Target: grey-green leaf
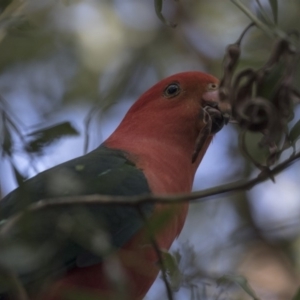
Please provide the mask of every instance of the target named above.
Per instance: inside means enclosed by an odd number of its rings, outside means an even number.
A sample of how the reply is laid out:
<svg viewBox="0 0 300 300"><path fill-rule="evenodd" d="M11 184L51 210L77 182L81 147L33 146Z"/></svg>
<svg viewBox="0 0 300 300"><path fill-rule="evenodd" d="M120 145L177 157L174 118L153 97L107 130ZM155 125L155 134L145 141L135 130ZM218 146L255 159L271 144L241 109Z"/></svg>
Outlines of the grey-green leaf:
<svg viewBox="0 0 300 300"><path fill-rule="evenodd" d="M300 288L299 288L296 293L293 297L292 300L300 300Z"/></svg>
<svg viewBox="0 0 300 300"><path fill-rule="evenodd" d="M53 143L59 139L66 136L75 136L79 135L79 133L73 126L70 122L63 122L46 128L40 129L29 134L28 133L28 137L34 138L26 145L26 150L30 152L34 152L38 153L42 152L45 147Z"/></svg>
<svg viewBox="0 0 300 300"><path fill-rule="evenodd" d="M180 272L179 265L180 255L177 255L180 253L173 253L176 255L174 255L167 251L161 250L163 257L164 263L170 282L172 289L172 290L177 291L179 290L182 277L181 270Z"/></svg>
<svg viewBox="0 0 300 300"><path fill-rule="evenodd" d="M294 125L289 134L289 140L294 144L300 137L300 121L299 119L295 125Z"/></svg>
<svg viewBox="0 0 300 300"><path fill-rule="evenodd" d="M278 20L278 1L276 0L269 0L269 1L272 11L275 24L277 24Z"/></svg>
<svg viewBox="0 0 300 300"><path fill-rule="evenodd" d="M2 141L2 149L6 155L11 156L12 152L12 149L13 143L10 131L7 125L6 118L4 114L3 119L3 124Z"/></svg>
<svg viewBox="0 0 300 300"><path fill-rule="evenodd" d="M0 14L5 10L12 1L13 0L1 0L0 5Z"/></svg>
<svg viewBox="0 0 300 300"><path fill-rule="evenodd" d="M176 27L176 24L168 22L165 18L162 13L163 4L163 0L154 0L155 11L159 19L166 25L172 27Z"/></svg>
<svg viewBox="0 0 300 300"><path fill-rule="evenodd" d="M12 162L11 164L15 178L18 184L18 186L21 186L26 179L18 170L14 165Z"/></svg>
<svg viewBox="0 0 300 300"><path fill-rule="evenodd" d="M252 289L248 283L247 279L242 276L238 275L225 275L221 277L217 280L218 284L221 284L232 283L236 284L242 288L245 292L255 300L260 300Z"/></svg>

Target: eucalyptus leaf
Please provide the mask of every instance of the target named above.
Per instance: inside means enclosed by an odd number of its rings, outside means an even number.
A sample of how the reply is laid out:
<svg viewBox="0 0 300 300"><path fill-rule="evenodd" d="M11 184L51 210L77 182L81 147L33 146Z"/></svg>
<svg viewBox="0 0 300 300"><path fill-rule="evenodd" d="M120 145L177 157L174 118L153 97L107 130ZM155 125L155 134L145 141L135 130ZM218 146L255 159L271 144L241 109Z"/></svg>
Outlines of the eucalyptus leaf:
<svg viewBox="0 0 300 300"><path fill-rule="evenodd" d="M238 275L225 275L221 277L217 281L219 285L229 283L233 283L239 286L250 296L255 300L260 300L252 289L248 283L247 279L242 276Z"/></svg>
<svg viewBox="0 0 300 300"><path fill-rule="evenodd" d="M3 120L3 127L2 136L3 134L2 141L2 148L3 152L9 156L11 156L12 152L12 139L11 134L7 125L6 119L4 115Z"/></svg>
<svg viewBox="0 0 300 300"><path fill-rule="evenodd" d="M272 11L275 24L279 23L278 22L278 1L276 0L269 0L269 3L271 7Z"/></svg>
<svg viewBox="0 0 300 300"><path fill-rule="evenodd" d="M63 137L70 136L75 136L79 135L79 132L74 128L70 122L64 122L62 123L56 124L52 126L35 131L26 136L33 137L33 138L30 142L29 141L25 147L25 148L28 152L32 152L41 153L43 149L53 143L59 139Z"/></svg>
<svg viewBox="0 0 300 300"><path fill-rule="evenodd" d="M300 137L300 120L298 120L291 130L289 134L289 140L294 144Z"/></svg>
<svg viewBox="0 0 300 300"><path fill-rule="evenodd" d="M26 179L18 170L13 164L12 162L11 164L15 178L19 186L21 186L24 182Z"/></svg>
<svg viewBox="0 0 300 300"><path fill-rule="evenodd" d="M11 36L25 36L25 34L33 33L34 31L40 29L34 23L22 18L19 19L21 20L16 21L9 29L9 34L10 32Z"/></svg>
<svg viewBox="0 0 300 300"><path fill-rule="evenodd" d="M166 25L172 27L176 27L176 24L168 22L165 18L162 13L163 4L163 0L154 0L155 11L159 19Z"/></svg>
<svg viewBox="0 0 300 300"><path fill-rule="evenodd" d="M172 289L172 290L177 291L179 290L182 277L182 274L179 267L180 255L176 255L178 253L174 253L175 255L174 255L167 251L161 251L163 256L164 265L166 269L167 273Z"/></svg>
<svg viewBox="0 0 300 300"><path fill-rule="evenodd" d="M299 288L296 293L293 297L292 300L300 300L300 288Z"/></svg>
<svg viewBox="0 0 300 300"><path fill-rule="evenodd" d="M13 0L1 0L0 5L0 15L12 1Z"/></svg>

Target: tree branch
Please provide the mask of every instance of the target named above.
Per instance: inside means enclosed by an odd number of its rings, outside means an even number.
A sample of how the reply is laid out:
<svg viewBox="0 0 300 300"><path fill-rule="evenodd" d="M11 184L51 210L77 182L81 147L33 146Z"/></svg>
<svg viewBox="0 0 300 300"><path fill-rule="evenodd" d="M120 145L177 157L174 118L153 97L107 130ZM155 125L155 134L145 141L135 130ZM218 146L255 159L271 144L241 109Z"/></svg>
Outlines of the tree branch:
<svg viewBox="0 0 300 300"><path fill-rule="evenodd" d="M169 283L167 276L167 272L163 257L161 251L157 242L155 238L152 230L149 225L148 221L140 206L137 206L139 213L148 231L152 245L157 255L158 259L158 263L159 263L162 274L162 278L164 282L168 299L169 300L173 300L173 295L172 290Z"/></svg>
<svg viewBox="0 0 300 300"><path fill-rule="evenodd" d="M12 216L1 226L0 235L4 234L27 212L38 211L52 207L56 207L80 205L96 205L94 204L109 205L114 204L130 206L136 206L145 203L152 203L171 204L199 200L206 201L209 197L235 191L249 190L258 184L270 179L288 167L300 158L300 151L272 169L265 169L255 178L248 180L242 180L208 189L200 191L184 194L179 194L162 196L149 194L145 195L131 196L121 196L95 195L74 196L53 198L43 199L28 206L26 210Z"/></svg>

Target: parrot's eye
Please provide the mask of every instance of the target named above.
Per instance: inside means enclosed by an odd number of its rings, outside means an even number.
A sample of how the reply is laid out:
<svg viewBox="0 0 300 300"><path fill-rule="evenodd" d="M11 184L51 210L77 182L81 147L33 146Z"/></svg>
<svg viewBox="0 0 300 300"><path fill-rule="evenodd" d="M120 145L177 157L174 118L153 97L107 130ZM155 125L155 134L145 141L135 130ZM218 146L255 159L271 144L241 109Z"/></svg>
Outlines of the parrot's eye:
<svg viewBox="0 0 300 300"><path fill-rule="evenodd" d="M208 83L208 88L211 92L211 90L215 90L218 89L218 84L216 83L210 83L209 85Z"/></svg>
<svg viewBox="0 0 300 300"><path fill-rule="evenodd" d="M171 83L173 84L168 85L164 91L164 95L168 98L174 97L175 96L179 94L181 90L179 84L175 83Z"/></svg>

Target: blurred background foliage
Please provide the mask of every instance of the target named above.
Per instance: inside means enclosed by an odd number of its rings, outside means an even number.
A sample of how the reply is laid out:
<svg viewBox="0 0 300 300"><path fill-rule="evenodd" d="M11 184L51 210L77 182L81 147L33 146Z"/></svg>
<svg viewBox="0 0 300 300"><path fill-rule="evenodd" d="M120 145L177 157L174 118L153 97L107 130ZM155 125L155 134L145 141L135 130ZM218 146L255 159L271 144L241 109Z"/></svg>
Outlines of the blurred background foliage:
<svg viewBox="0 0 300 300"><path fill-rule="evenodd" d="M228 45L236 42L244 29L252 21L232 2L241 3L269 28L274 29L266 19L275 17L274 5L278 4L278 27L283 33L300 28L300 2L296 0L260 1L184 0L178 1L118 0L0 0L0 141L2 146L0 166L0 196L4 196L21 181L45 169L95 148L112 132L128 108L141 93L162 78L177 72L192 70L201 70L221 78L223 74L222 62ZM172 282L175 290L174 299L250 299L256 297L262 299L292 299L299 287L300 263L300 208L299 165L295 164L275 178L275 184L270 180L248 191L230 193L209 199L205 202L192 204L189 216L181 236L172 249L178 270L174 271ZM252 178L259 173L258 168L240 152L238 135L241 131L236 124L230 124L216 136L196 176L194 189L198 190L242 179ZM274 48L276 36L270 35L258 28L252 28L242 41L242 53L238 66L238 71L249 67L256 69L265 64ZM245 147L255 161L263 162L266 158L266 151L257 145L262 135L256 132L248 132L245 137ZM166 299L163 281L159 277L145 299ZM293 96L293 117L287 127L291 130L299 118L299 97ZM299 58L295 63L292 85L296 87L300 80ZM289 157L293 150L289 147L280 157L281 161ZM276 88L276 80L267 86L267 93ZM298 126L294 127L295 145L299 134ZM246 278L253 290L248 289Z"/></svg>

